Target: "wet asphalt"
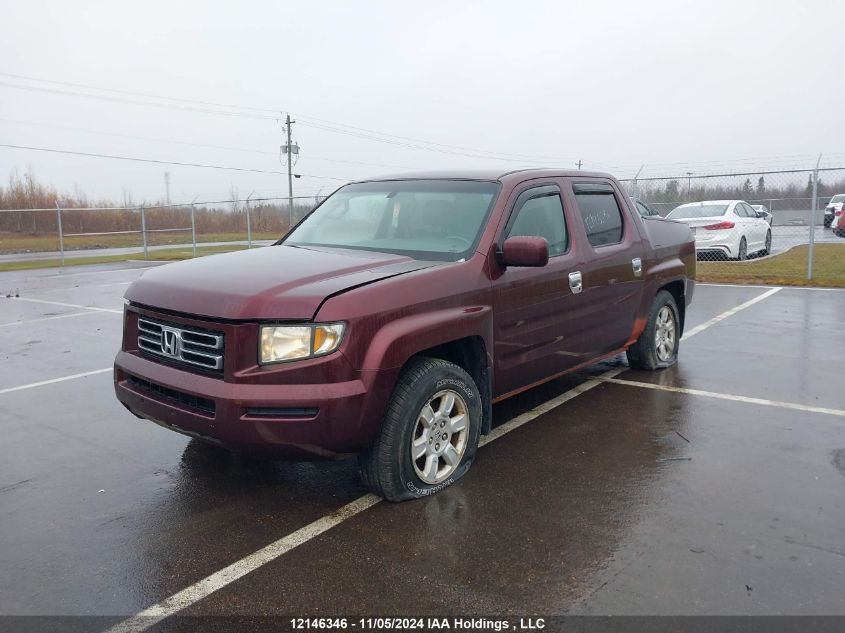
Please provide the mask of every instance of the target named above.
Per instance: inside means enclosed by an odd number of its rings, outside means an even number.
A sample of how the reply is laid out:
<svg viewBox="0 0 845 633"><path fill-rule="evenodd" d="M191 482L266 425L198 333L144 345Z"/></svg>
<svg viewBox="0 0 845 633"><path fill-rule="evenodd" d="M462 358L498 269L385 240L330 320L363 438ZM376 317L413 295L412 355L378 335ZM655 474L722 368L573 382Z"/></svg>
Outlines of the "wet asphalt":
<svg viewBox="0 0 845 633"><path fill-rule="evenodd" d="M266 615L447 614L845 614L845 417L606 382L481 448L472 470L460 483L430 498L403 504L378 504L192 605L184 614ZM6 389L109 367L120 340L122 293L143 264L121 264L0 274L0 510L0 615L131 615L364 495L354 460L319 463L270 462L231 455L134 418L113 397L110 372L14 391ZM682 342L680 364L659 374L626 370L618 379L844 410L845 340L835 326L845 312L845 291L784 289ZM612 367L626 367L622 356L530 391L494 407L497 426ZM687 318L688 329L764 293L764 288L700 286Z"/></svg>

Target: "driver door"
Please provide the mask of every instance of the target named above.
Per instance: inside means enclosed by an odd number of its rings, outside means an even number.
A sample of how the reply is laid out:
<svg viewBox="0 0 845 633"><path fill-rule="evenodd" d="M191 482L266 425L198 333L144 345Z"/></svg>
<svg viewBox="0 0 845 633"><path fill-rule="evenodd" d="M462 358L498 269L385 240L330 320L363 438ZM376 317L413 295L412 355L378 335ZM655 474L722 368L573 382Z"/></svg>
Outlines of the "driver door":
<svg viewBox="0 0 845 633"><path fill-rule="evenodd" d="M549 261L545 267L508 267L492 282L494 309L494 353L495 373L494 398L528 387L583 361L575 343L579 335L577 324L580 299L580 285L575 292L570 284L570 274L578 273L580 254L571 239L559 184L532 185L517 191L512 195L510 215L498 241L499 249L508 236L541 236L549 243Z"/></svg>

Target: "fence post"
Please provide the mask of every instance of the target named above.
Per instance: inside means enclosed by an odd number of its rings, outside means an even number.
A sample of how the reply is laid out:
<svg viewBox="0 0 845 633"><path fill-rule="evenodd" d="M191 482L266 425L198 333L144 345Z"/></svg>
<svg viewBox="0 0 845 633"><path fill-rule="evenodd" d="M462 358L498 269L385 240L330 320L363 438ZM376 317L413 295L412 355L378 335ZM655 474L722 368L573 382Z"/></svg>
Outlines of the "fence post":
<svg viewBox="0 0 845 633"><path fill-rule="evenodd" d="M191 204L191 213L190 211L191 220L192 242L193 256L195 259L197 249L196 234L195 213L194 200Z"/></svg>
<svg viewBox="0 0 845 633"><path fill-rule="evenodd" d="M644 164L640 166L640 167L636 173L633 180L632 193L632 197L635 199L639 198L638 185L638 178L644 167Z"/></svg>
<svg viewBox="0 0 845 633"><path fill-rule="evenodd" d="M143 241L143 245L144 259L148 259L148 250L147 235L145 217L145 211L144 207L140 207L141 229Z"/></svg>
<svg viewBox="0 0 845 633"><path fill-rule="evenodd" d="M248 249L252 249L252 237L250 211L250 199L254 192L254 191L249 194L246 200L246 217L248 245Z"/></svg>
<svg viewBox="0 0 845 633"><path fill-rule="evenodd" d="M56 200L57 218L57 226L59 238L59 242L61 261L61 265L64 266L65 264L65 257L63 241L63 230L62 225L61 208Z"/></svg>
<svg viewBox="0 0 845 633"><path fill-rule="evenodd" d="M821 158L821 153L817 161L813 174L812 201L811 201L809 242L807 268L807 279L812 281L814 260L815 222L816 212L818 204L818 178L819 166Z"/></svg>

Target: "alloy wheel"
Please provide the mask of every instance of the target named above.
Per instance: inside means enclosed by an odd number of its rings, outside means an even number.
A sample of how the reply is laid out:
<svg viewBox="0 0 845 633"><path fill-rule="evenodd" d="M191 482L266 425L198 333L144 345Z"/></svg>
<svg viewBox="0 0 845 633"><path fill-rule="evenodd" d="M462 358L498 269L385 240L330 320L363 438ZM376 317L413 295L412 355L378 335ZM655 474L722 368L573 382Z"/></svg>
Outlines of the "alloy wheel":
<svg viewBox="0 0 845 633"><path fill-rule="evenodd" d="M655 331L655 342L657 357L662 362L666 362L670 360L675 350L677 331L674 313L668 305L664 305L658 312Z"/></svg>
<svg viewBox="0 0 845 633"><path fill-rule="evenodd" d="M447 389L435 393L422 408L417 418L411 440L411 459L416 475L427 484L439 484L452 475L459 466L467 447L469 432L469 415L466 403L462 396L454 390Z"/></svg>

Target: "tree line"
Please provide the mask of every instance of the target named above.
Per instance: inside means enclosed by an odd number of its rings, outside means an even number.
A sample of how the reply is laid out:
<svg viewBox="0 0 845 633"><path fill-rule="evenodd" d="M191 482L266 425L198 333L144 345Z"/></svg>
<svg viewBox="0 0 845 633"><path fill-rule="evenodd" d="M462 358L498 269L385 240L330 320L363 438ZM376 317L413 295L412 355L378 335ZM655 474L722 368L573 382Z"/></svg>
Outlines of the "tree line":
<svg viewBox="0 0 845 633"><path fill-rule="evenodd" d="M93 199L78 189L71 193L61 193L54 187L37 181L30 170L22 176L13 172L6 187L0 186L0 231L33 235L57 234L57 214L49 211L25 211L25 209L55 209L58 205L62 210L62 228L64 233L90 233L128 231L136 231L141 228L139 207L143 206L147 229L189 228L191 206L162 206L162 201L140 205L134 203L128 193L121 202L103 198ZM208 206L198 204L193 207L197 233L246 233L246 214L249 209L252 232L257 233L269 233L281 235L287 231L289 211L287 201L246 203L238 200L237 190L232 189L230 201ZM294 200L293 221L297 221L312 209L317 200ZM112 209L87 210L82 207L123 207ZM8 212L2 210L21 210Z"/></svg>
<svg viewBox="0 0 845 633"><path fill-rule="evenodd" d="M705 178L692 176L688 178L679 177L675 178L637 181L636 196L649 203L670 206L692 201L740 199L755 203L759 202L776 210L810 209L813 185L810 173L805 184L802 180L802 174L798 173L770 174L769 179L764 175L755 176L745 175ZM836 193L845 193L845 169L828 172L820 172L817 191L821 205ZM775 185L770 180L778 180Z"/></svg>

